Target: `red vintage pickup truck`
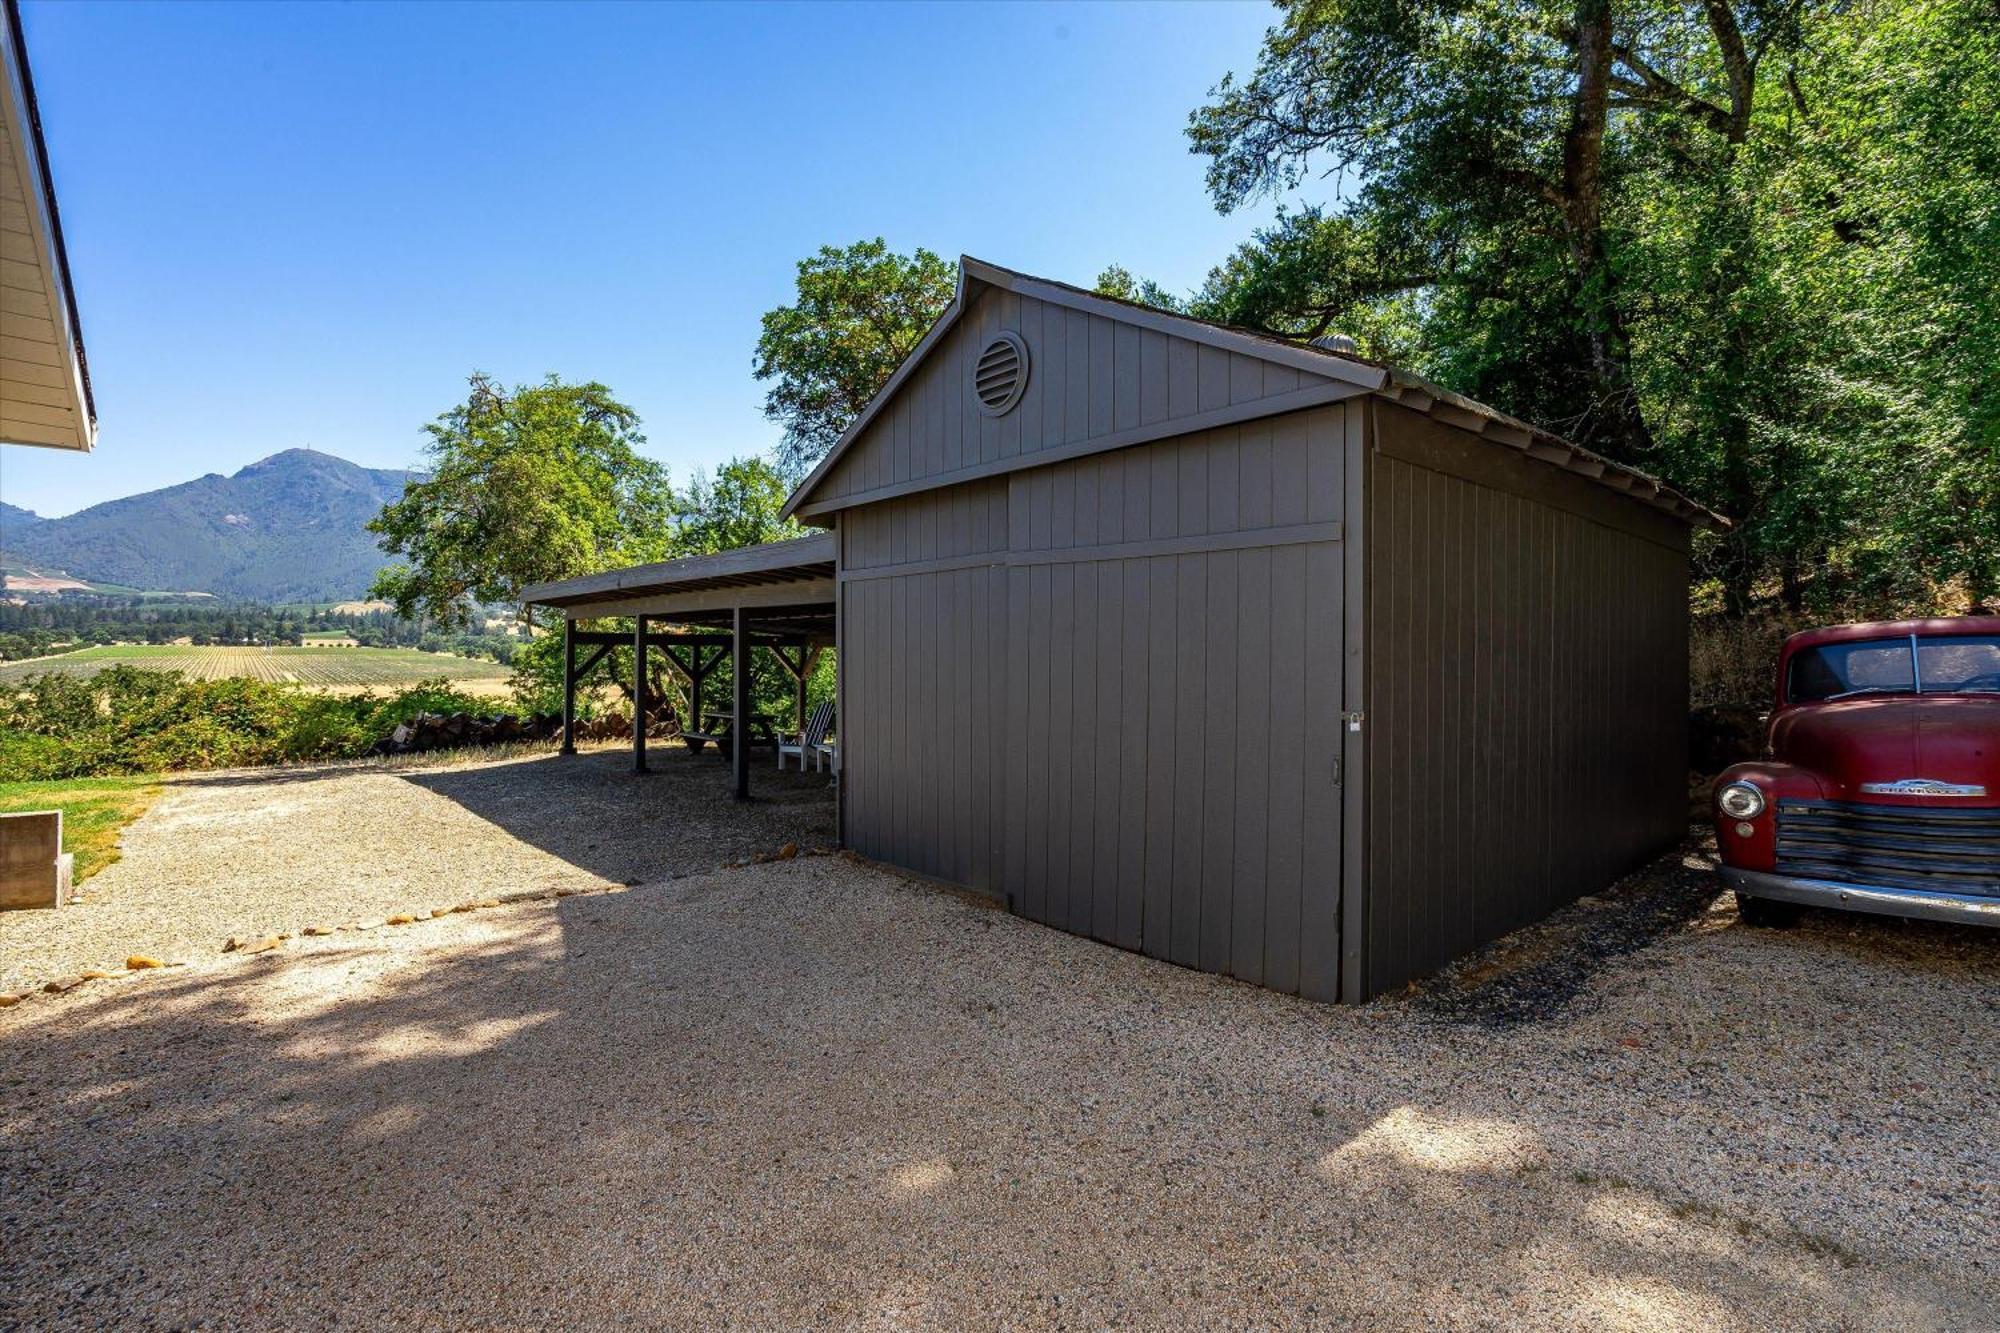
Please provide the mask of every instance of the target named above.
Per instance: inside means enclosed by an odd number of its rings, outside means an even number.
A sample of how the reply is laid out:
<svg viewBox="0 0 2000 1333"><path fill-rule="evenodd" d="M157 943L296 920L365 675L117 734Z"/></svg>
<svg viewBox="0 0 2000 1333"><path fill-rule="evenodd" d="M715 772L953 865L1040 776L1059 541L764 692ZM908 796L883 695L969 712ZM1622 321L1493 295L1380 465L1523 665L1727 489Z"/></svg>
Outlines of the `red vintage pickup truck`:
<svg viewBox="0 0 2000 1333"><path fill-rule="evenodd" d="M1725 880L1735 889L1744 920L1756 925L1785 925L1801 904L2000 926L2000 616L1834 626L1792 636L1782 648L1765 760L1731 767L1717 780L1713 809Z"/></svg>

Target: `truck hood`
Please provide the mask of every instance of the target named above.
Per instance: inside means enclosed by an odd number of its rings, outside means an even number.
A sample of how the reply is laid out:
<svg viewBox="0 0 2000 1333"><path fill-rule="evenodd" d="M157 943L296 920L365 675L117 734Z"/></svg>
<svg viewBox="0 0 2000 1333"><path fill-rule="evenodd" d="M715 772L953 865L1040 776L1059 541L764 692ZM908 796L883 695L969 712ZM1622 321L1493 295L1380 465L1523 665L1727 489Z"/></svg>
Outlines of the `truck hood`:
<svg viewBox="0 0 2000 1333"><path fill-rule="evenodd" d="M1812 771L1821 779L1832 799L1885 803L1962 806L2000 805L2000 695L1944 695L1927 697L1863 698L1801 707L1781 713L1773 722L1771 741L1775 757ZM1985 788L1984 796L1888 795L1861 791L1862 784L1897 783L1909 779Z"/></svg>

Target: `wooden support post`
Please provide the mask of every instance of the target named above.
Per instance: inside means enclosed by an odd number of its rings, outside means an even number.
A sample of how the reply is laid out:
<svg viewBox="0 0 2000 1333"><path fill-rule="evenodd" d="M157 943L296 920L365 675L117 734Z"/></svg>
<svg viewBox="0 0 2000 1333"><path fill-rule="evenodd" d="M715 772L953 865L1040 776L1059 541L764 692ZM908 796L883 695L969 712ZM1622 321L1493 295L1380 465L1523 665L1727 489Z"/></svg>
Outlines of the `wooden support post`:
<svg viewBox="0 0 2000 1333"><path fill-rule="evenodd" d="M564 617L564 667L562 713L562 739L559 753L565 755L576 754L575 731L576 650L574 620Z"/></svg>
<svg viewBox="0 0 2000 1333"><path fill-rule="evenodd" d="M699 724L694 714L693 683L694 677L689 667L684 666L672 646L663 649L676 674L687 687L682 709L681 726L683 731L699 730ZM690 661L699 656L699 647L690 650Z"/></svg>
<svg viewBox="0 0 2000 1333"><path fill-rule="evenodd" d="M770 645L779 663L795 681L795 732L803 734L806 720L807 686L813 668L819 657L820 649L802 642L795 645L798 656L796 662L788 655L786 643L781 642Z"/></svg>
<svg viewBox="0 0 2000 1333"><path fill-rule="evenodd" d="M703 651L697 646L691 653L692 668L690 672L689 697L689 720L685 725L690 730L703 731L702 717L703 689L708 670Z"/></svg>
<svg viewBox="0 0 2000 1333"><path fill-rule="evenodd" d="M635 652L632 736L634 771L641 774L647 771L646 748L645 688L646 684L646 616L635 616L634 648Z"/></svg>
<svg viewBox="0 0 2000 1333"><path fill-rule="evenodd" d="M797 730L802 737L806 726L808 684L822 652L822 648L800 645L801 667L798 678L796 707L797 719Z"/></svg>
<svg viewBox="0 0 2000 1333"><path fill-rule="evenodd" d="M733 718L730 725L732 738L731 753L735 797L739 800L749 800L749 752L750 729L748 724L750 693L750 668L746 610L740 605L733 608L732 632Z"/></svg>

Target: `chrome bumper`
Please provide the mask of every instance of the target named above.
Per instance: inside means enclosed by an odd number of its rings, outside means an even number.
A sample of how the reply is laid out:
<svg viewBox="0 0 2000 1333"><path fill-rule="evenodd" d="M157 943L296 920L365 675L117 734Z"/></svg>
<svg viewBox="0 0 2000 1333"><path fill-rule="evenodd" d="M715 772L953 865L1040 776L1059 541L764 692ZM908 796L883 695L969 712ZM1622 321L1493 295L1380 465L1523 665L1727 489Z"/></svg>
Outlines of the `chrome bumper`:
<svg viewBox="0 0 2000 1333"><path fill-rule="evenodd" d="M1721 873L1725 881L1739 892L1755 897L1822 907L1933 920L2000 927L2000 897L1880 887L1787 876L1722 866Z"/></svg>

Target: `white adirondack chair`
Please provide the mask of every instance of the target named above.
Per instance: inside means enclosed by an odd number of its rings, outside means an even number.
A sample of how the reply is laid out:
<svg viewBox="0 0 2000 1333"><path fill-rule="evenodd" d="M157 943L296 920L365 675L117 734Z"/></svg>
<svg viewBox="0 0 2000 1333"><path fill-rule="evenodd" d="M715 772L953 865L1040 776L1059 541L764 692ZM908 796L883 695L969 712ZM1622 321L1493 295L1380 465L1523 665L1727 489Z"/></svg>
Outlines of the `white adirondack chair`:
<svg viewBox="0 0 2000 1333"><path fill-rule="evenodd" d="M777 767L782 770L788 755L797 756L800 771L804 773L807 756L811 756L815 771L822 771L823 761L833 758L834 747L825 740L834 719L834 703L826 700L816 707L809 716L804 731L794 736L780 735L777 750Z"/></svg>

